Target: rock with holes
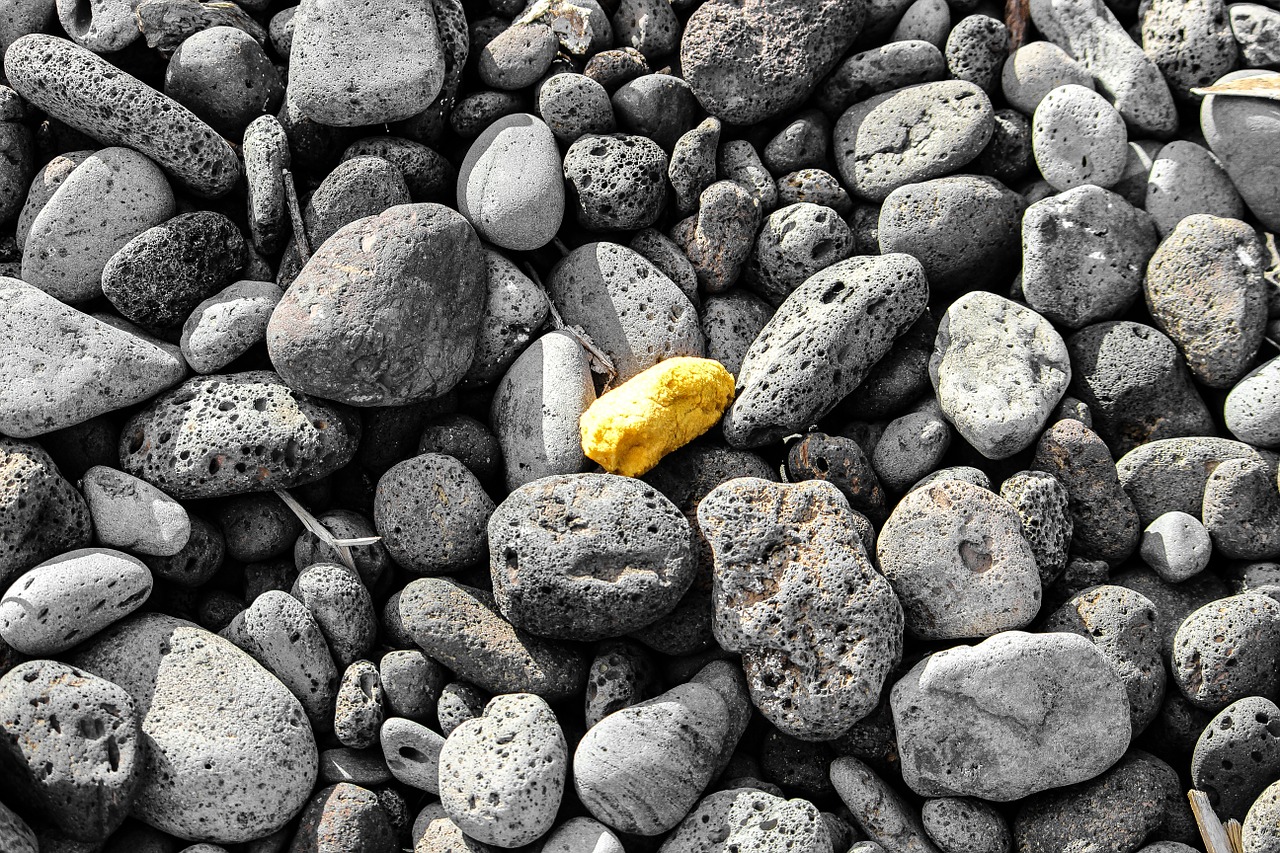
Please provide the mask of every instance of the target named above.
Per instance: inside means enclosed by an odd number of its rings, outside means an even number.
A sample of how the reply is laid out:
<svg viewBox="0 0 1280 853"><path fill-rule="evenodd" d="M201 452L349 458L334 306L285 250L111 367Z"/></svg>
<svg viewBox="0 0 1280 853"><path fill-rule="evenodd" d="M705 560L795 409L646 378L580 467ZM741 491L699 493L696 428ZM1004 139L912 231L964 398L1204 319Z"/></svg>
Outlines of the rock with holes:
<svg viewBox="0 0 1280 853"><path fill-rule="evenodd" d="M731 446L756 447L792 432L802 432L832 410L838 402L861 383L871 368L925 309L929 291L922 265L910 255L892 254L875 257L853 257L833 265L809 278L788 296L748 349L737 378L736 399L723 418L723 433Z"/></svg>
<svg viewBox="0 0 1280 853"><path fill-rule="evenodd" d="M566 740L553 711L542 698L527 693L498 696L489 702L481 716L463 723L450 733L440 753L439 782L441 804L449 816L468 836L485 843L508 849L530 843L544 835L553 826L564 789L568 760Z"/></svg>
<svg viewBox="0 0 1280 853"><path fill-rule="evenodd" d="M1012 506L1021 520L1022 532L1035 558L1043 587L1048 585L1064 573L1073 536L1073 523L1069 511L1069 495L1062 483L1049 474L1036 471L1020 471L1007 479L1000 485L999 495Z"/></svg>
<svg viewBox="0 0 1280 853"><path fill-rule="evenodd" d="M313 617L331 650L337 667L346 667L371 651L377 630L377 620L369 590L364 585L358 572L343 565L331 562L320 562L309 565L300 572L289 593L304 604Z"/></svg>
<svg viewBox="0 0 1280 853"><path fill-rule="evenodd" d="M757 478L737 478L719 486L698 503L697 519L714 555L713 583L714 633L722 648L741 653L752 700L769 721L786 734L808 740L834 739L875 708L886 678L901 658L903 615L890 586L870 565L847 501L833 484L817 481L781 485Z"/></svg>
<svg viewBox="0 0 1280 853"><path fill-rule="evenodd" d="M553 701L577 694L584 682L587 663L579 647L531 635L503 618L491 593L442 578L419 578L408 585L388 602L389 619L400 622L406 634L426 653L461 677L493 693L532 692Z"/></svg>
<svg viewBox="0 0 1280 853"><path fill-rule="evenodd" d="M339 676L316 620L299 600L281 590L270 590L261 594L220 633L253 657L285 685L299 699L316 729L328 729L332 723L332 711Z"/></svg>
<svg viewBox="0 0 1280 853"><path fill-rule="evenodd" d="M1007 853L1011 845L1010 829L1004 816L989 803L969 798L947 797L927 800L921 809L921 818L925 831L944 853Z"/></svg>
<svg viewBox="0 0 1280 853"><path fill-rule="evenodd" d="M267 329L267 344L273 365L290 386L307 393L360 406L404 405L441 396L455 386L471 365L485 300L485 262L477 234L462 215L436 203L396 205L378 215L356 220L338 230L318 248L274 310Z"/></svg>
<svg viewBox="0 0 1280 853"><path fill-rule="evenodd" d="M1137 591L1114 585L1099 585L1075 594L1046 620L1043 630L1074 633L1087 638L1106 656L1125 687L1128 696L1132 729L1136 734L1143 731L1156 717L1165 694L1166 672L1161 655L1158 613L1155 603Z"/></svg>
<svg viewBox="0 0 1280 853"><path fill-rule="evenodd" d="M9 344L0 355L0 433L18 437L34 436L82 423L96 416L138 403L178 383L186 373L186 367L172 349L72 308L19 279L0 277L0 334Z"/></svg>
<svg viewBox="0 0 1280 853"><path fill-rule="evenodd" d="M746 269L745 284L772 305L778 305L797 287L810 277L825 268L850 256L854 249L854 238L848 227L836 212L828 207L807 203L799 203L780 208L767 217L752 250Z"/></svg>
<svg viewBox="0 0 1280 853"><path fill-rule="evenodd" d="M985 636L1027 625L1039 610L1042 592L1035 554L1022 533L1022 521L1013 506L990 491L956 479L944 479L910 492L901 500L883 526L876 544L879 565L903 606L906 630L919 637L929 639L954 639Z"/></svg>
<svg viewBox="0 0 1280 853"><path fill-rule="evenodd" d="M832 853L832 842L824 817L813 803L803 799L785 799L762 790L742 787L715 792L702 799L659 848L659 853L730 853L737 850L749 850L761 853Z"/></svg>
<svg viewBox="0 0 1280 853"><path fill-rule="evenodd" d="M599 349L609 357L617 374L615 381L621 383L662 360L673 356L701 357L704 353L704 343L696 311L679 287L638 252L612 242L589 243L574 250L553 269L548 286L551 299L566 324L580 326Z"/></svg>
<svg viewBox="0 0 1280 853"><path fill-rule="evenodd" d="M0 678L0 769L6 774L11 802L59 828L59 832L79 841L97 842L114 832L127 817L141 776L140 731L134 702L120 686L61 662L38 660L20 664ZM0 830L0 845L6 839Z"/></svg>
<svg viewBox="0 0 1280 853"><path fill-rule="evenodd" d="M866 15L865 4L851 0L829 0L799 5L780 0L748 0L744 2L713 0L698 7L685 26L680 45L680 68L701 105L710 113L732 124L754 124L796 107L808 97L857 37Z"/></svg>
<svg viewBox="0 0 1280 853"><path fill-rule="evenodd" d="M311 398L289 388L270 370L197 377L157 399L127 422L121 434L120 459L123 469L178 499L217 497L293 487L316 481L348 463L355 452L359 436L358 419L347 408Z"/></svg>
<svg viewBox="0 0 1280 853"><path fill-rule="evenodd" d="M846 805L856 822L873 840L873 847L861 849L855 844L851 853L940 853L926 834L917 809L881 778L866 764L852 756L842 756L831 763L828 771L830 780L841 801Z"/></svg>
<svg viewBox="0 0 1280 853"><path fill-rule="evenodd" d="M1049 322L1037 313L997 294L978 291L966 294L950 305L940 324L928 370L944 414L968 442L989 459L1003 459L1026 448L1038 438L1052 412L1066 392L1072 373L1065 342Z"/></svg>
<svg viewBox="0 0 1280 853"><path fill-rule="evenodd" d="M1280 780L1267 787L1250 808L1243 824L1243 850L1247 853L1266 853L1280 844Z"/></svg>
<svg viewBox="0 0 1280 853"><path fill-rule="evenodd" d="M692 532L682 512L659 492L639 480L610 474L577 474L545 478L523 486L507 497L488 520L490 569L496 603L511 624L537 635L563 639L590 640L619 636L643 627L672 610L692 583L695 569Z"/></svg>
<svg viewBox="0 0 1280 853"><path fill-rule="evenodd" d="M1224 557L1251 560L1273 560L1280 556L1280 494L1277 490L1277 463L1248 459L1232 459L1218 465L1206 483L1202 508L1203 523L1216 551Z"/></svg>
<svg viewBox="0 0 1280 853"><path fill-rule="evenodd" d="M1183 100L1197 100L1190 90L1194 87L1208 86L1237 66L1239 52L1224 0L1154 0L1142 10L1140 18L1142 50L1160 69L1176 96Z"/></svg>
<svg viewBox="0 0 1280 853"><path fill-rule="evenodd" d="M402 567L417 574L443 574L483 563L487 552L486 526L495 506L474 475L454 457L435 453L425 453L400 462L387 471L378 482L374 498L374 524L393 559Z"/></svg>
<svg viewBox="0 0 1280 853"><path fill-rule="evenodd" d="M1217 714L1203 730L1196 744L1191 763L1192 786L1209 794L1217 813L1224 820L1231 818L1243 820L1250 806L1273 780L1280 776L1280 710L1272 700L1261 696L1252 696L1237 700Z"/></svg>
<svg viewBox="0 0 1280 853"><path fill-rule="evenodd" d="M1237 438L1258 447L1275 448L1280 447L1280 358L1273 358L1253 370L1237 382L1227 396L1224 406L1225 421L1228 429Z"/></svg>
<svg viewBox="0 0 1280 853"><path fill-rule="evenodd" d="M836 123L833 144L834 159L844 184L857 196L873 201L882 201L897 187L936 178L958 170L976 158L989 142L994 131L994 109L988 96L976 85L959 79L918 84L875 96L849 108Z"/></svg>
<svg viewBox="0 0 1280 853"><path fill-rule="evenodd" d="M1190 702L1199 708L1216 711L1237 700L1250 696L1259 696L1274 699L1280 694L1280 674L1273 663L1280 651L1280 604L1261 592L1244 592L1208 603L1188 615L1178 628L1174 637L1171 665L1175 683Z"/></svg>
<svg viewBox="0 0 1280 853"><path fill-rule="evenodd" d="M300 5L293 21L293 35L289 55L289 97L307 117L327 125L345 127L378 124L409 118L425 110L440 91L445 81L445 59L437 23L429 5L401 0L381 0L356 6L337 0L308 0Z"/></svg>
<svg viewBox="0 0 1280 853"><path fill-rule="evenodd" d="M579 798L594 817L617 830L647 836L657 835L674 827L686 816L710 780L729 726L727 705L715 689L700 683L682 684L653 699L612 714L591 728L578 744L573 759L574 786Z"/></svg>
<svg viewBox="0 0 1280 853"><path fill-rule="evenodd" d="M1085 638L1063 633L1033 634L1007 630L975 646L958 645L922 660L892 689L891 703L904 779L921 796L972 796L1005 803L1041 791L1091 779L1120 759L1130 742L1129 709L1124 687L1105 656Z"/></svg>
<svg viewBox="0 0 1280 853"><path fill-rule="evenodd" d="M15 649L32 656L51 656L77 645L141 607L151 593L154 579L146 566L134 556L106 548L87 548L68 552L39 565L17 578L0 600L0 639Z"/></svg>
<svg viewBox="0 0 1280 853"><path fill-rule="evenodd" d="M397 850L396 833L376 794L360 785L343 782L318 790L302 813L297 831L289 848L289 853L393 853Z"/></svg>
<svg viewBox="0 0 1280 853"><path fill-rule="evenodd" d="M94 466L85 473L82 486L93 520L98 541L103 545L128 549L137 553L158 556L176 555L188 542L191 532L191 520L183 506L153 486L137 478L113 468Z"/></svg>
<svg viewBox="0 0 1280 853"><path fill-rule="evenodd" d="M377 668L370 661L360 660L347 667L340 680L336 689L333 727L336 738L345 746L354 749L366 749L376 742L380 728L385 719L385 711L380 681Z"/></svg>
<svg viewBox="0 0 1280 853"><path fill-rule="evenodd" d="M386 765L396 780L409 787L433 793L439 793L439 755L446 739L438 733L416 722L398 717L391 717L384 722L379 733L379 742Z"/></svg>
<svg viewBox="0 0 1280 853"><path fill-rule="evenodd" d="M68 480L64 479L53 459L39 446L33 443L0 437L0 584L7 583L12 577L38 563L71 549L89 545L92 529L88 506L81 495Z"/></svg>
<svg viewBox="0 0 1280 853"><path fill-rule="evenodd" d="M657 691L657 669L652 654L644 647L632 640L623 639L602 643L588 671L584 705L585 722L589 728L611 713L652 697Z"/></svg>
<svg viewBox="0 0 1280 853"><path fill-rule="evenodd" d="M683 251L692 265L698 282L709 293L721 293L736 283L748 259L761 222L762 208L760 201L749 189L734 181L722 180L711 184L698 196L699 208L696 215L683 220L672 229L672 238Z"/></svg>
<svg viewBox="0 0 1280 853"><path fill-rule="evenodd" d="M501 118L489 126L472 144L460 168L457 195L458 208L485 240L499 247L519 251L534 250L549 243L560 228L565 208L565 189L561 160L552 131L541 119L528 114L521 113Z"/></svg>
<svg viewBox="0 0 1280 853"><path fill-rule="evenodd" d="M577 139L564 155L563 169L569 195L578 223L590 231L609 232L644 228L653 224L661 214L667 201L667 156L659 145L645 136L622 134L586 134Z"/></svg>
<svg viewBox="0 0 1280 853"><path fill-rule="evenodd" d="M1128 154L1127 133L1122 116L1104 97L1088 87L1068 83L1052 90L1037 104L1032 123L1032 146L1037 168L1052 188L1062 191L1088 184L1109 188L1122 178Z"/></svg>
<svg viewBox="0 0 1280 853"><path fill-rule="evenodd" d="M70 663L121 686L134 700L147 746L132 814L152 826L184 839L204 838L224 845L259 838L283 828L302 808L311 792L319 763L315 742L301 704L273 675L231 643L188 622L159 614L145 614L121 623L80 649Z"/></svg>
<svg viewBox="0 0 1280 853"><path fill-rule="evenodd" d="M229 193L244 173L234 150L217 132L177 102L84 48L55 36L33 33L14 42L4 54L4 68L10 84L27 100L58 120L106 145L127 147L143 154L175 178L179 184L199 196L215 198Z"/></svg>

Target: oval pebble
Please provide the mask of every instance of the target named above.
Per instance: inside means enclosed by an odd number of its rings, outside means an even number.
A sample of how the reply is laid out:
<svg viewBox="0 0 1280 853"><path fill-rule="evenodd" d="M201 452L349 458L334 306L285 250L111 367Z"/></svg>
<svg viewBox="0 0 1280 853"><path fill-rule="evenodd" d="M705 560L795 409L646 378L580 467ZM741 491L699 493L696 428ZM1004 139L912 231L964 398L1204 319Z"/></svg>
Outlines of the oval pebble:
<svg viewBox="0 0 1280 853"><path fill-rule="evenodd" d="M1258 447L1273 448L1280 446L1280 357L1266 362L1243 377L1233 386L1225 401L1224 412L1227 427L1236 438Z"/></svg>
<svg viewBox="0 0 1280 853"><path fill-rule="evenodd" d="M98 541L104 545L131 550L146 555L171 556L179 552L186 545L191 533L191 523L186 508L150 484L115 469L97 465L84 474L81 487L89 507Z"/></svg>
<svg viewBox="0 0 1280 853"><path fill-rule="evenodd" d="M551 241L560 228L565 206L565 193L560 158L551 129L540 119L532 115L522 113L503 117L491 125L473 142L459 170L457 207L484 239L502 248L521 251L537 249Z"/></svg>
<svg viewBox="0 0 1280 853"><path fill-rule="evenodd" d="M283 296L283 291L272 282L241 280L228 286L197 304L183 324L180 345L183 356L193 371L203 374L217 373L265 339L271 314Z"/></svg>
<svg viewBox="0 0 1280 853"><path fill-rule="evenodd" d="M494 504L473 474L453 456L427 453L406 460L395 465L379 480L374 500L374 524L393 559L402 567L417 574L436 574L453 572L483 562L488 543L486 527L494 510Z"/></svg>
<svg viewBox="0 0 1280 853"><path fill-rule="evenodd" d="M1192 612L1177 629L1173 644L1171 666L1175 683L1192 704L1205 710L1218 711L1235 701L1252 695L1275 699L1280 688L1280 676L1271 663L1280 648L1280 604L1265 594L1246 592L1216 600Z"/></svg>
<svg viewBox="0 0 1280 853"><path fill-rule="evenodd" d="M1044 177L1056 190L1063 191L1086 184L1109 187L1121 179L1128 154L1126 129L1121 114L1093 89L1068 83L1051 91L1036 106L1032 127L1032 145L1037 166Z"/></svg>

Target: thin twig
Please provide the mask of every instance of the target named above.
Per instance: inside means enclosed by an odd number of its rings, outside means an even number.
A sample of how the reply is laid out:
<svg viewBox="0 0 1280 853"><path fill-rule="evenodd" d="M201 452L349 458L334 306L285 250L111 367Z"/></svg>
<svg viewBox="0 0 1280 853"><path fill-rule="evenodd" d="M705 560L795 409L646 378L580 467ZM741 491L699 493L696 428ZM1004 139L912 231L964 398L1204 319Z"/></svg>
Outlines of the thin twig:
<svg viewBox="0 0 1280 853"><path fill-rule="evenodd" d="M358 571L350 548L374 544L381 540L381 536L360 537L344 539L336 539L329 530L304 507L286 491L278 489L274 492L295 514L306 529L337 552L344 565L353 571Z"/></svg>
<svg viewBox="0 0 1280 853"><path fill-rule="evenodd" d="M558 250L562 257L568 256L571 252L559 237L554 237L552 240L552 245Z"/></svg>
<svg viewBox="0 0 1280 853"><path fill-rule="evenodd" d="M617 377L618 373L609 356L596 345L581 326L566 324L548 294L548 304L553 330L562 331L574 338L588 354L592 371L606 377L606 388ZM523 266L526 273L539 287L544 287L536 271L529 263L525 262Z"/></svg>
<svg viewBox="0 0 1280 853"><path fill-rule="evenodd" d="M311 258L311 251L306 237L304 222L292 173L289 169L283 169L282 173L287 205L293 230L295 245L299 254L301 263L305 264Z"/></svg>
<svg viewBox="0 0 1280 853"><path fill-rule="evenodd" d="M1005 21L1009 34L1009 47L1010 53L1017 50L1025 41L1030 16L1029 9L1029 0L1005 0Z"/></svg>
<svg viewBox="0 0 1280 853"><path fill-rule="evenodd" d="M1207 853L1237 853L1227 833L1212 807L1208 795L1202 791L1193 789L1188 792L1188 798L1202 838L1205 844Z"/></svg>

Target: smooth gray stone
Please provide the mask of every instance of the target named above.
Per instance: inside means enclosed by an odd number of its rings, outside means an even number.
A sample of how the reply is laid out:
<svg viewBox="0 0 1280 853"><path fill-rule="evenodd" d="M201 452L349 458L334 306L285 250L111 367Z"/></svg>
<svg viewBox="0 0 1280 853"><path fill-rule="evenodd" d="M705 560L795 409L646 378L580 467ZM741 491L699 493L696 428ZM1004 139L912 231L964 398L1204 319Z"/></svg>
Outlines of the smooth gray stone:
<svg viewBox="0 0 1280 853"><path fill-rule="evenodd" d="M524 113L502 117L489 126L471 145L459 171L457 198L458 208L485 240L499 247L516 251L530 251L548 244L559 230L565 211L565 191L561 160L552 131L540 118Z"/></svg>
<svg viewBox="0 0 1280 853"><path fill-rule="evenodd" d="M1201 103L1200 126L1210 150L1218 157L1245 203L1265 228L1272 231L1280 230L1280 158L1275 157L1271 145L1280 128L1280 102L1262 98L1209 95ZM1249 70L1229 73L1215 82L1223 83L1254 76L1278 76L1274 71Z"/></svg>

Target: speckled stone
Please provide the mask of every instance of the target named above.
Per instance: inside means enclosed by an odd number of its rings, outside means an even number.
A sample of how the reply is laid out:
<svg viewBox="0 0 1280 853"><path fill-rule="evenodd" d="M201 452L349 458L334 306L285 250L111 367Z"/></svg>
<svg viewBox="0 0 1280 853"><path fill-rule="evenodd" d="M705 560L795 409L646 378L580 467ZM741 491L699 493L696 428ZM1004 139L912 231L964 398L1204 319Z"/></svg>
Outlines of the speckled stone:
<svg viewBox="0 0 1280 853"><path fill-rule="evenodd" d="M921 816L925 831L943 853L1008 853L1012 844L1010 829L1004 816L989 804L977 799L950 797L927 800L922 807Z"/></svg>
<svg viewBox="0 0 1280 853"><path fill-rule="evenodd" d="M1280 604L1266 595L1255 592L1247 592L1216 600L1192 612L1179 626L1174 639L1171 663L1175 684L1193 704L1206 710L1216 711L1246 696L1262 696L1275 699L1280 691L1280 677L1272 663L1280 646Z"/></svg>

